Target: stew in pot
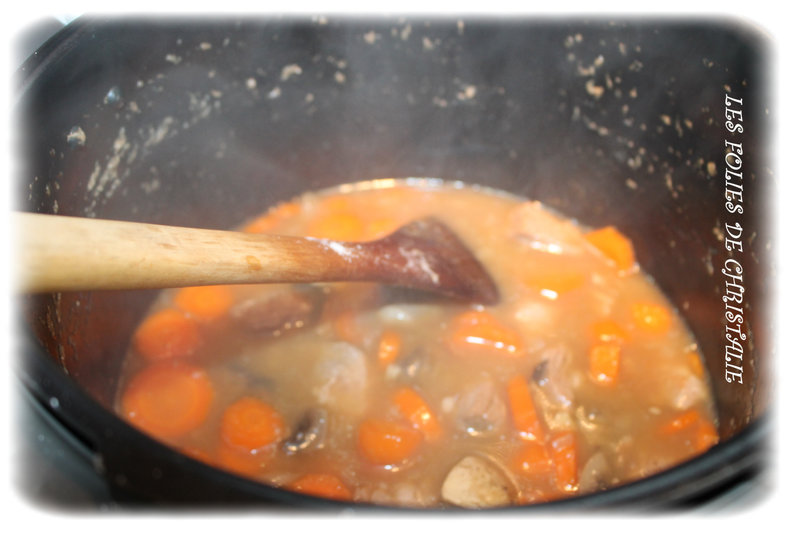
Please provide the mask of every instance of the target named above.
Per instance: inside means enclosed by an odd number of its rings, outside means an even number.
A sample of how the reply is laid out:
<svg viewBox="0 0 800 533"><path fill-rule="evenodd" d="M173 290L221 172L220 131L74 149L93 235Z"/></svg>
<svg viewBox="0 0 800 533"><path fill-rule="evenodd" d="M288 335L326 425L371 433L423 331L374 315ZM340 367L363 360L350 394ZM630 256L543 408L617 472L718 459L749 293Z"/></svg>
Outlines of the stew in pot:
<svg viewBox="0 0 800 533"><path fill-rule="evenodd" d="M375 284L253 285L193 287L163 291L134 334L121 378L117 408L120 415L139 429L193 457L232 472L291 490L327 498L401 506L482 508L542 502L605 489L651 475L702 452L718 441L714 409L701 353L678 313L637 263L633 244L614 227L586 228L540 204L494 190L435 180L378 180L305 195L272 208L241 227L245 231L309 236L321 239L356 241L376 239L415 219L436 215L459 235L496 280L503 299L497 306L485 307Z"/></svg>

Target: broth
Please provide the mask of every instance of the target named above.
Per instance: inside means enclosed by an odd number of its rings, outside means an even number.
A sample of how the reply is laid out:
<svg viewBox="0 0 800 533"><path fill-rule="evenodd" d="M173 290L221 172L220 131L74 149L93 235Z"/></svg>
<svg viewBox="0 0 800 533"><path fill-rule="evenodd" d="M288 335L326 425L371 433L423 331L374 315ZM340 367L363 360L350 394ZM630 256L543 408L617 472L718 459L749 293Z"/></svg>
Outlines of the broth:
<svg viewBox="0 0 800 533"><path fill-rule="evenodd" d="M242 230L351 241L376 239L415 219L435 215L457 233L496 280L502 302L489 308L375 284L264 285L196 287L163 291L135 333L122 375L117 410L126 420L165 443L210 464L270 484L322 497L410 507L493 507L542 502L605 489L648 476L700 454L718 441L714 410L704 366L693 337L663 294L638 266L631 243L613 227L587 229L539 204L497 191L434 180L381 180L310 193L275 207L243 226Z"/></svg>

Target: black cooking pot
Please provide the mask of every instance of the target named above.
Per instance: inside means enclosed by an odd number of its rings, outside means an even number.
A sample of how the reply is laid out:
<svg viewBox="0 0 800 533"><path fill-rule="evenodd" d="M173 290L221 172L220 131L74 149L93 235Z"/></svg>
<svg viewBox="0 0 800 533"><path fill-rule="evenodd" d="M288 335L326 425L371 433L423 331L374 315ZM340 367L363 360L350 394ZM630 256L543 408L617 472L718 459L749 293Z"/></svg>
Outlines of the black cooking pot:
<svg viewBox="0 0 800 533"><path fill-rule="evenodd" d="M774 177L768 172L768 59L764 37L742 24L703 21L603 20L330 18L235 20L83 19L71 24L49 41L23 66L17 101L19 170L14 186L19 210L212 228L231 228L271 205L307 190L380 177L430 176L491 186L541 201L588 225L616 225L634 241L640 262L686 318L706 358L719 415L721 442L702 456L648 479L596 494L536 507L545 509L669 505L701 502L762 470L770 399L769 365L773 353L769 293L774 280L773 234L768 212ZM55 430L117 501L306 504L348 506L283 491L222 472L181 455L128 426L110 411L120 367L132 330L156 294L150 291L51 294L21 297L18 371L25 401L41 423ZM745 287L742 305L734 300L738 286ZM726 153L741 146L741 158Z"/></svg>

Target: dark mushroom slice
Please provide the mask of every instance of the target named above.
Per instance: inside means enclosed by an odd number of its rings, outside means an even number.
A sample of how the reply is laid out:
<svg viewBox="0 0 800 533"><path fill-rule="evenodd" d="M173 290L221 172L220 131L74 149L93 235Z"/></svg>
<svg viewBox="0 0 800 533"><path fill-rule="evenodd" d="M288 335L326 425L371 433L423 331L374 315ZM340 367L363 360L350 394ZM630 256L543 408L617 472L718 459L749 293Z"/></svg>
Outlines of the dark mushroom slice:
<svg viewBox="0 0 800 533"><path fill-rule="evenodd" d="M328 414L323 408L312 408L304 413L290 437L283 441L282 448L286 454L293 455L300 452L320 449L325 446L325 439L328 420Z"/></svg>
<svg viewBox="0 0 800 533"><path fill-rule="evenodd" d="M571 373L573 367L572 362L573 356L571 351L565 344L558 344L545 348L541 353L541 360L534 369L530 379L544 392L550 403L564 407L570 406L574 401L573 387L570 381Z"/></svg>

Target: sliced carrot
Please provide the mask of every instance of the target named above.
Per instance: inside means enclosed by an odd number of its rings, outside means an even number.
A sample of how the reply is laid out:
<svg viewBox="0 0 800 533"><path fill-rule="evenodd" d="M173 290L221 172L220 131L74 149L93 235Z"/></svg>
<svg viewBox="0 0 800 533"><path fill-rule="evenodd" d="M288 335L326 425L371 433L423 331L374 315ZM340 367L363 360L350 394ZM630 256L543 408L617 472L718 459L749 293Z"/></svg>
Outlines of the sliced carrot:
<svg viewBox="0 0 800 533"><path fill-rule="evenodd" d="M199 427L207 418L214 396L214 389L205 371L200 368L181 362L166 361L157 363L146 368L134 376L125 389L121 399L122 410L126 419L143 431L158 438L167 439L181 436Z"/></svg>
<svg viewBox="0 0 800 533"><path fill-rule="evenodd" d="M325 498L340 500L348 500L352 499L352 492L346 486L337 476L330 474L306 474L290 483L287 488L294 491Z"/></svg>
<svg viewBox="0 0 800 533"><path fill-rule="evenodd" d="M664 436L675 435L681 435L698 453L703 452L718 442L719 436L716 427L708 418L703 415L696 409L690 409L672 417L666 422L659 427L659 433Z"/></svg>
<svg viewBox="0 0 800 533"><path fill-rule="evenodd" d="M585 275L580 272L570 271L557 272L534 273L524 279L525 285L533 289L546 298L554 300L566 293L580 287L585 282Z"/></svg>
<svg viewBox="0 0 800 533"><path fill-rule="evenodd" d="M527 477L535 477L548 476L552 473L553 465L552 460L547 448L544 444L537 442L527 442L512 456L512 469Z"/></svg>
<svg viewBox="0 0 800 533"><path fill-rule="evenodd" d="M507 387L507 391L512 419L514 426L519 433L520 437L526 440L536 440L541 441L544 437L544 431L540 421L526 379L521 375L516 375L510 379Z"/></svg>
<svg viewBox="0 0 800 533"><path fill-rule="evenodd" d="M382 333L380 337L377 351L379 364L384 367L388 366L396 360L401 350L403 341L401 336L396 332L391 330L387 330Z"/></svg>
<svg viewBox="0 0 800 533"><path fill-rule="evenodd" d="M320 215L310 221L307 230L308 235L315 238L348 241L358 241L365 240L366 236L365 224L361 218L355 214L346 212L335 212Z"/></svg>
<svg viewBox="0 0 800 533"><path fill-rule="evenodd" d="M201 320L206 321L214 320L220 318L227 313L234 301L234 299L231 288L227 286L217 285L211 286L200 286L186 287L178 290L174 297L174 303L176 307L191 314Z"/></svg>
<svg viewBox="0 0 800 533"><path fill-rule="evenodd" d="M630 240L622 234L615 228L611 226L607 226L590 232L585 235L586 239L605 256L613 262L620 271L629 271L635 266L635 256L633 246Z"/></svg>
<svg viewBox="0 0 800 533"><path fill-rule="evenodd" d="M603 343L609 343L613 342L618 343L622 343L628 339L628 334L619 323L611 319L603 319L592 324L591 329L591 335L595 341Z"/></svg>
<svg viewBox="0 0 800 533"><path fill-rule="evenodd" d="M658 304L646 302L637 302L632 305L631 311L634 323L640 330L653 334L664 334L671 328L672 320L670 310L663 306Z"/></svg>
<svg viewBox="0 0 800 533"><path fill-rule="evenodd" d="M257 451L277 442L286 433L286 426L280 413L267 403L254 397L243 397L227 407L222 416L221 433L223 440L229 445L250 451Z"/></svg>
<svg viewBox="0 0 800 533"><path fill-rule="evenodd" d="M423 432L426 438L432 441L437 439L442 435L442 430L438 420L432 410L422 397L415 391L408 387L403 387L396 392L393 398L393 405L396 406L404 418L415 428Z"/></svg>
<svg viewBox="0 0 800 533"><path fill-rule="evenodd" d="M549 443L549 446L555 470L555 478L556 486L561 490L565 492L574 492L578 487L577 448L577 441L575 433L571 431L564 431L554 436Z"/></svg>
<svg viewBox="0 0 800 533"><path fill-rule="evenodd" d="M417 450L423 439L423 433L407 425L388 420L378 419L368 419L361 424L358 431L358 442L359 450L363 457L373 464L386 466L397 465L410 458Z"/></svg>
<svg viewBox="0 0 800 533"><path fill-rule="evenodd" d="M616 384L618 375L620 362L621 346L616 343L603 343L594 345L590 350L589 357L589 369L590 377L598 384L609 386Z"/></svg>
<svg viewBox="0 0 800 533"><path fill-rule="evenodd" d="M149 360L156 360L185 357L194 353L201 343L201 336L197 323L183 312L169 307L156 312L147 317L139 326L133 335L133 343L136 350L140 355Z"/></svg>
<svg viewBox="0 0 800 533"><path fill-rule="evenodd" d="M523 340L517 331L503 323L486 311L467 311L455 317L450 326L449 346L454 353L461 355L477 356L494 355L517 357L524 354Z"/></svg>
<svg viewBox="0 0 800 533"><path fill-rule="evenodd" d="M675 434L688 428L698 422L701 418L700 412L695 409L691 409L678 414L660 426L660 431L663 434Z"/></svg>
<svg viewBox="0 0 800 533"><path fill-rule="evenodd" d="M275 207L253 220L243 228L243 231L249 233L268 233L274 231L279 224L287 219L299 214L301 210L300 204L296 202L286 202Z"/></svg>

